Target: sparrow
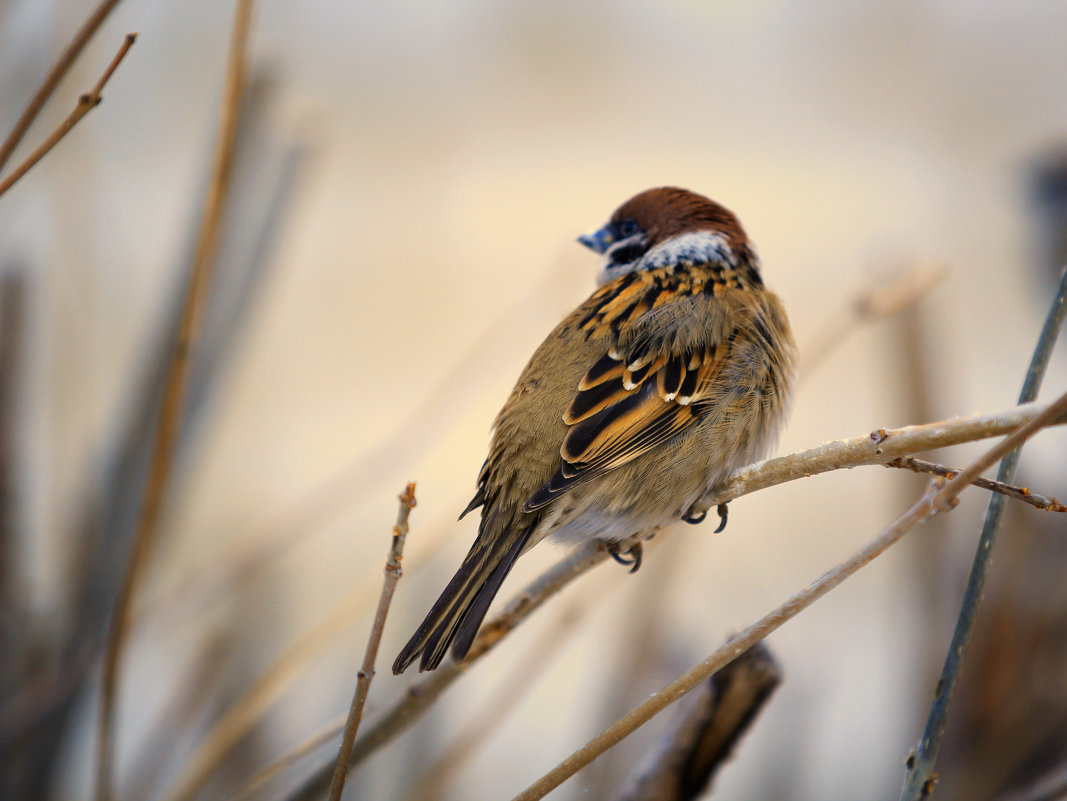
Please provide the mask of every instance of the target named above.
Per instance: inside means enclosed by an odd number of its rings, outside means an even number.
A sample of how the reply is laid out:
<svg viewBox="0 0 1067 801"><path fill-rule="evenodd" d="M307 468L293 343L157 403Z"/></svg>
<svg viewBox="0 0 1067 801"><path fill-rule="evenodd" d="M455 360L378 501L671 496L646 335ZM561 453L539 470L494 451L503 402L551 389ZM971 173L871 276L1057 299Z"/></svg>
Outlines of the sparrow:
<svg viewBox="0 0 1067 801"><path fill-rule="evenodd" d="M553 330L533 355L495 421L488 456L478 475L475 495L459 518L481 507L478 535L458 570L393 664L396 675L421 656L420 670L436 669L450 647L456 663L465 657L496 593L519 557L548 535L567 544L600 539L621 562L620 543L630 543L628 564L640 565L640 538L676 521L700 522L707 513L693 507L733 470L764 457L774 445L791 401L797 352L782 302L763 284L758 257L735 214L710 199L678 187L648 189L623 203L602 228L578 240L602 257L596 291Z"/></svg>

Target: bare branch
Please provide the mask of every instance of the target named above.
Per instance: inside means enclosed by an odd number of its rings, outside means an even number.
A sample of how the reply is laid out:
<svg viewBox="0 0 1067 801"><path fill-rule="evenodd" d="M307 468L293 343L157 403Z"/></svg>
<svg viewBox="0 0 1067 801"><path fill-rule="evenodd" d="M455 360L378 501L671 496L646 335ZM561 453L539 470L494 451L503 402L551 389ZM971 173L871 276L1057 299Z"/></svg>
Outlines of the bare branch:
<svg viewBox="0 0 1067 801"><path fill-rule="evenodd" d="M879 429L866 436L832 442L793 454L768 460L737 470L700 501L696 509L708 509L734 498L796 479L808 477L829 471L863 465L884 464L903 456L1009 433L1039 415L1046 407L1041 404L1024 404L996 414L978 414L927 424L891 429ZM1064 424L1067 420L1055 420L1054 425Z"/></svg>
<svg viewBox="0 0 1067 801"><path fill-rule="evenodd" d="M77 32L72 40L64 50L20 116L15 125L0 147L0 171L4 167L12 154L49 98L81 52L120 0L103 0Z"/></svg>
<svg viewBox="0 0 1067 801"><path fill-rule="evenodd" d="M368 611L374 600L370 586L357 581L356 586L319 620L302 634L227 707L196 745L182 774L164 796L167 801L192 801L240 741L262 717L266 710L280 698L298 678L316 654L335 641L337 633L350 625ZM343 718L332 731L331 737L342 731Z"/></svg>
<svg viewBox="0 0 1067 801"><path fill-rule="evenodd" d="M973 482L974 486L992 491L1029 504L1040 510L1055 512L1067 512L1067 508L1054 497L1046 496L1032 492L1029 488L1016 486L1002 482L978 477ZM961 471L940 464L910 457L901 457L885 464L886 467L906 469L921 474L928 474L952 479Z"/></svg>
<svg viewBox="0 0 1067 801"><path fill-rule="evenodd" d="M542 574L511 599L501 612L481 628L466 659L461 664L451 663L444 664L427 677L410 685L397 701L356 741L349 765L350 769L417 722L446 688L486 654L502 639L553 595L576 578L608 558L607 551L594 542L587 542ZM317 766L305 781L286 798L290 801L312 801L321 797L329 785L334 764L332 759Z"/></svg>
<svg viewBox="0 0 1067 801"><path fill-rule="evenodd" d="M914 452L953 445L1008 433L1046 414L1051 406L1044 404L1029 404L994 414L981 414L919 426L877 431L870 435L834 442L737 470L721 485L722 489L705 497L710 506L792 480L834 470L881 463ZM449 663L441 666L430 676L415 683L356 741L350 765L355 765L414 724L445 689L550 596L607 558L607 553L594 543L586 543L548 570L514 597L499 616L483 626L466 660L460 664ZM332 760L317 766L301 786L287 797L290 801L310 801L319 797L328 787L333 765ZM1056 424L1067 422L1067 416L1060 411L1053 416Z"/></svg>
<svg viewBox="0 0 1067 801"><path fill-rule="evenodd" d="M78 122L102 101L102 90L136 39L137 33L129 33L125 38L123 43L102 76L88 93L80 96L75 107L46 140L33 151L25 160L0 182L0 197L4 194L69 133ZM7 157L0 155L0 166Z"/></svg>
<svg viewBox="0 0 1067 801"><path fill-rule="evenodd" d="M362 667L358 673L357 683L337 757L329 794L329 801L340 801L348 771L348 764L373 676L375 663L391 600L402 572L401 561L407 534L409 513L416 503L414 482L409 482L405 490L399 497L400 504L396 524L393 529L391 547L384 570L385 577L377 610L371 627Z"/></svg>
<svg viewBox="0 0 1067 801"><path fill-rule="evenodd" d="M781 681L781 671L770 652L763 643L759 643L713 675L686 698L677 723L673 725L651 755L651 762L635 775L615 801L694 801L703 796L716 772L730 757L736 744L754 721Z"/></svg>
<svg viewBox="0 0 1067 801"><path fill-rule="evenodd" d="M947 721L948 710L960 674L962 663L972 636L978 607L982 597L1004 508L1004 495L994 494L990 499L957 622L920 742L907 759L901 801L920 801L930 796L936 783L934 764ZM1020 403L1032 401L1037 395L1067 312L1067 268L1063 269L1057 294L1048 313L1028 368L1019 399ZM1000 457L1004 459L998 471L998 481L1011 484L1020 456L1021 439L1014 447L1003 450ZM968 469L951 481L972 480L981 472Z"/></svg>
<svg viewBox="0 0 1067 801"><path fill-rule="evenodd" d="M253 0L238 0L232 34L227 76L211 183L202 214L200 232L175 349L168 371L142 507L124 580L119 593L104 656L98 726L98 746L95 796L98 801L109 801L113 795L114 731L115 703L122 656L132 614L133 602L152 552L163 502L168 487L173 456L178 440L192 352L196 344L199 325L219 236L220 222L232 172L241 94L245 83L247 43Z"/></svg>
<svg viewBox="0 0 1067 801"><path fill-rule="evenodd" d="M671 683L586 744L513 799L513 801L535 801L541 798L674 702L802 611L901 539L906 533L936 514L953 508L959 493L969 485L975 476L985 470L1038 431L1067 413L1067 394L1064 394L1041 413L1007 437L934 493L927 493L915 505L871 542L840 565L829 571Z"/></svg>

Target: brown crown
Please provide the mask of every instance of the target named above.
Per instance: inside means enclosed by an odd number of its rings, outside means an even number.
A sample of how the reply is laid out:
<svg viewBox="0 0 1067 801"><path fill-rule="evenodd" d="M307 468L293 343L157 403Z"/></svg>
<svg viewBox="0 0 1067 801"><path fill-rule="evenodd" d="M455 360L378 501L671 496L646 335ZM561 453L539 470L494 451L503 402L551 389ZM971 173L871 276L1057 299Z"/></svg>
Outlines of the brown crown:
<svg viewBox="0 0 1067 801"><path fill-rule="evenodd" d="M678 235L696 231L712 231L722 234L733 249L737 250L748 243L747 235L735 215L723 206L705 197L684 189L672 187L663 187L647 190L633 197L618 208L612 216L612 222L620 222L629 219L635 221L648 236L650 247Z"/></svg>

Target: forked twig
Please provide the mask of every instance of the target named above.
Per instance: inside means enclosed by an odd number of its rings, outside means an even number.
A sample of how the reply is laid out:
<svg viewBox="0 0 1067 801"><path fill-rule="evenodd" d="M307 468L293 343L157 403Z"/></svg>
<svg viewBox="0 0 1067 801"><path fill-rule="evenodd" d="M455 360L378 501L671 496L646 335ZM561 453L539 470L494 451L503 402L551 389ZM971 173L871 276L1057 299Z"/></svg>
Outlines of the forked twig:
<svg viewBox="0 0 1067 801"><path fill-rule="evenodd" d="M957 497L974 478L1038 431L1061 418L1067 411L1067 394L1064 394L1039 415L1007 437L934 493L928 492L908 511L866 546L840 565L832 569L740 634L615 723L515 797L512 801L537 801L605 751L615 745L653 717L828 592L902 538L906 533L938 513L950 510L957 501Z"/></svg>
<svg viewBox="0 0 1067 801"><path fill-rule="evenodd" d="M80 96L74 108L53 132L20 164L5 178L0 181L0 197L4 194L34 166L72 130L75 125L94 108L102 102L102 90L136 39L137 33L131 33L126 35L122 45L101 77L89 92ZM0 166L7 157L0 155Z"/></svg>
<svg viewBox="0 0 1067 801"><path fill-rule="evenodd" d="M95 796L98 801L109 801L113 794L114 730L115 704L122 655L132 615L132 605L153 548L163 503L169 483L173 455L178 442L187 381L219 235L221 218L232 171L240 100L245 81L247 44L253 0L238 0L232 35L226 83L210 188L204 205L199 236L176 345L168 371L142 506L127 567L117 601L104 655L98 725L98 745Z"/></svg>
<svg viewBox="0 0 1067 801"><path fill-rule="evenodd" d="M927 424L891 429L879 429L866 436L830 442L811 449L767 460L735 471L699 502L697 509L709 509L740 496L800 478L805 478L825 472L864 465L884 464L902 456L1010 433L1042 412L1046 406L1030 402L995 414L978 414ZM1054 425L1067 423L1067 418L1053 421Z"/></svg>
<svg viewBox="0 0 1067 801"><path fill-rule="evenodd" d="M1067 512L1067 507L1060 503L1057 498L1034 493L1029 488L1016 486L999 481L978 477L973 481L973 485L1029 504L1040 510L1054 512ZM961 471L940 464L910 457L901 457L885 464L889 468L907 469L920 474L927 474L952 479Z"/></svg>
<svg viewBox="0 0 1067 801"><path fill-rule="evenodd" d="M408 516L417 503L415 496L415 483L409 482L405 490L399 497L400 504L396 523L393 529L391 546L384 570L384 579L379 602L369 635L363 663L359 671L356 686L337 757L329 794L329 801L340 801L348 771L348 763L361 720L364 707L374 673L377 654L393 594L402 573L401 561L408 528Z"/></svg>

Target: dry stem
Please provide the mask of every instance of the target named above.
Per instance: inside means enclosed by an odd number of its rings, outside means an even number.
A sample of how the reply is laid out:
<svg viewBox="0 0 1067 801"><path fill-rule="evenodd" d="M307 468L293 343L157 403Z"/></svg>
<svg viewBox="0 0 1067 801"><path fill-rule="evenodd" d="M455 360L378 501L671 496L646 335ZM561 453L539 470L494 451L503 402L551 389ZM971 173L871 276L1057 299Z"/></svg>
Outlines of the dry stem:
<svg viewBox="0 0 1067 801"><path fill-rule="evenodd" d="M240 100L245 80L247 43L252 6L252 0L239 0L232 34L227 77L211 183L203 211L198 242L176 345L168 373L153 446L153 453L140 516L124 580L118 597L104 658L98 729L98 748L95 798L99 801L108 801L113 794L114 728L115 703L121 659L132 613L132 600L136 595L153 547L179 433L186 386L208 284L219 237L220 221L233 164Z"/></svg>
<svg viewBox="0 0 1067 801"><path fill-rule="evenodd" d="M4 167L12 154L49 98L81 52L120 0L103 0L77 32L51 69L40 87L31 99L13 128L0 147L0 171Z"/></svg>
<svg viewBox="0 0 1067 801"><path fill-rule="evenodd" d="M512 801L537 801L685 694L831 590L898 541L909 531L936 514L953 508L958 496L977 476L1042 428L1060 419L1067 411L1067 394L1063 395L999 443L933 494L927 493L913 507L866 546L840 565L832 569L740 634L615 723L515 797Z"/></svg>
<svg viewBox="0 0 1067 801"><path fill-rule="evenodd" d="M136 39L137 33L131 33L126 35L123 43L102 76L89 92L80 96L75 107L46 140L40 144L25 160L0 182L0 197L4 194L68 134L78 122L102 101L102 90ZM6 159L6 155L0 154L0 166ZM12 134L19 133L19 139L24 132L18 132L17 128Z"/></svg>
<svg viewBox="0 0 1067 801"><path fill-rule="evenodd" d="M698 509L707 509L741 496L789 481L843 468L886 463L903 456L1009 433L1021 425L1035 419L1047 406L1031 402L994 414L978 414L927 424L891 429L879 429L866 436L832 442L793 454L768 460L737 470L700 501ZM1058 425L1067 421L1060 418L1052 423Z"/></svg>
<svg viewBox="0 0 1067 801"><path fill-rule="evenodd" d="M415 484L410 481L405 490L399 497L400 504L396 524L393 529L391 547L384 570L384 578L381 595L368 639L363 664L358 673L357 682L337 757L329 794L329 801L340 801L348 771L348 764L373 676L376 659L390 604L397 584L402 574L401 564L403 549L408 531L408 519L410 511L416 505Z"/></svg>
<svg viewBox="0 0 1067 801"><path fill-rule="evenodd" d="M1004 497L994 493L990 498L959 614L921 739L906 761L905 777L900 801L919 801L930 796L937 781L934 765L947 722L948 710L961 673L963 661L973 634L978 610L988 575L1004 509ZM1037 396L1067 313L1067 267L1062 270L1059 287L1047 315L1028 367L1019 398L1020 403L1031 401ZM1018 447L1003 450L997 481L1012 483L1021 454L1021 441ZM978 474L968 469L959 478L973 480Z"/></svg>
<svg viewBox="0 0 1067 801"><path fill-rule="evenodd" d="M1054 497L1047 496L1032 492L1029 488L1016 486L999 481L978 477L973 482L974 486L992 491L1029 504L1040 510L1055 512L1067 512L1067 508ZM885 467L907 469L917 473L934 475L952 479L961 471L940 464L910 457L902 457L886 463Z"/></svg>
<svg viewBox="0 0 1067 801"><path fill-rule="evenodd" d="M729 760L740 738L744 735L781 682L781 671L765 644L759 643L701 684L680 706L686 707L651 754L651 758L630 780L614 801L693 801L704 796L717 771Z"/></svg>

